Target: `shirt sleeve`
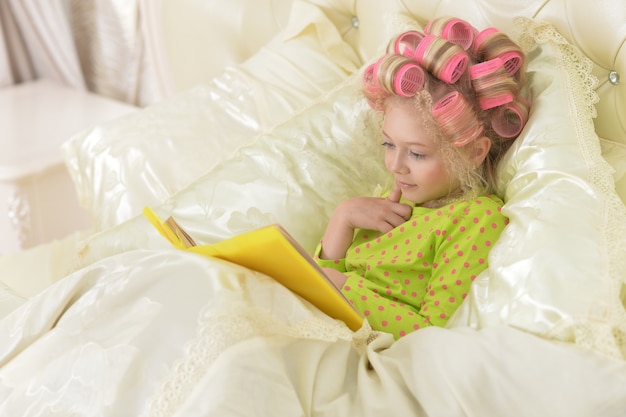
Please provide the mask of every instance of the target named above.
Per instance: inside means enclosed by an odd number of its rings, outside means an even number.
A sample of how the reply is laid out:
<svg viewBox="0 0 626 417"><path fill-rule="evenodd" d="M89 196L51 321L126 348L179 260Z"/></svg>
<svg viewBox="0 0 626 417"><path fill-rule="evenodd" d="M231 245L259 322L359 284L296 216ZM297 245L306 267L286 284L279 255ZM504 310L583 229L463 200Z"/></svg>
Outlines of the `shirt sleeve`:
<svg viewBox="0 0 626 417"><path fill-rule="evenodd" d="M345 258L326 260L328 259L321 259L320 256L322 248L322 241L320 241L315 250L313 254L313 258L318 265L323 268L327 267L335 269L342 273L346 272L345 264Z"/></svg>

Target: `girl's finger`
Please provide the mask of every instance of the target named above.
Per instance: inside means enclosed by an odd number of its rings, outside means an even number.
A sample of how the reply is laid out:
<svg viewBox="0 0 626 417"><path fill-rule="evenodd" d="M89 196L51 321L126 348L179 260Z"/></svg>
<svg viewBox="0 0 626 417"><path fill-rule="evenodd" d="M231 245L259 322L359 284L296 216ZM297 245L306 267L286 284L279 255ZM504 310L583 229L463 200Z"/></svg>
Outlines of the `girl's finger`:
<svg viewBox="0 0 626 417"><path fill-rule="evenodd" d="M399 202L401 198L402 194L402 192L397 182L394 181L394 184L390 193L387 199L393 202Z"/></svg>

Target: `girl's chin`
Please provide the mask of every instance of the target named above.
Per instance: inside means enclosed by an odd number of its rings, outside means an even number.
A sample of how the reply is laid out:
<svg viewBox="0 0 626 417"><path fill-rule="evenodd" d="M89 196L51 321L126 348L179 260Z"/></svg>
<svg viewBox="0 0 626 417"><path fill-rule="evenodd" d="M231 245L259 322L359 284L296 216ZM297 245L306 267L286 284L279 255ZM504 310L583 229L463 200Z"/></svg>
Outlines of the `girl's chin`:
<svg viewBox="0 0 626 417"><path fill-rule="evenodd" d="M421 198L418 196L414 196L403 194L403 198L407 201L412 202L415 206L431 208L441 207L442 201L446 198L443 196L436 198Z"/></svg>

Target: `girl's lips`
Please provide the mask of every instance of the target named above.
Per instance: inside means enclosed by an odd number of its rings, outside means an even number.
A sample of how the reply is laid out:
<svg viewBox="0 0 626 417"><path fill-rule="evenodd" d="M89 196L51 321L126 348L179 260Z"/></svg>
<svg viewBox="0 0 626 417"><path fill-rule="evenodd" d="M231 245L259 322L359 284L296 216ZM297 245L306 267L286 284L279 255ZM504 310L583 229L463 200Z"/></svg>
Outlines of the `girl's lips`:
<svg viewBox="0 0 626 417"><path fill-rule="evenodd" d="M415 185L413 184L409 184L398 181L397 180L398 185L402 188L407 188L412 187Z"/></svg>

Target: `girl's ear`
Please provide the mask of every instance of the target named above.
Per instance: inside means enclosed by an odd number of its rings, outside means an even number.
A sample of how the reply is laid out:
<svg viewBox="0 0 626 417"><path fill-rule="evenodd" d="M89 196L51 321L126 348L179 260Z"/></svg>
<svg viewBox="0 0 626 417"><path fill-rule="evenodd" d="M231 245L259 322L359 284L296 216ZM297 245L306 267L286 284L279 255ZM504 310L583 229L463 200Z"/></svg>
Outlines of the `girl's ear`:
<svg viewBox="0 0 626 417"><path fill-rule="evenodd" d="M485 136L481 136L473 141L470 145L468 150L470 159L476 167L480 166L486 157L490 149L491 145L491 140Z"/></svg>

